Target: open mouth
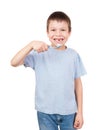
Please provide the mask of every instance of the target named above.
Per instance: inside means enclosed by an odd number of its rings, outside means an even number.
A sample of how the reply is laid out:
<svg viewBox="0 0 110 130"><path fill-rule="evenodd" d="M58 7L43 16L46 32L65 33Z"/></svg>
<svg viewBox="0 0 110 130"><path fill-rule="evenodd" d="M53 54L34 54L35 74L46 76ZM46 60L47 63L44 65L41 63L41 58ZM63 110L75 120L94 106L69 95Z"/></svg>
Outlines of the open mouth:
<svg viewBox="0 0 110 130"><path fill-rule="evenodd" d="M54 38L53 40L57 43L61 44L63 42L64 38Z"/></svg>
<svg viewBox="0 0 110 130"><path fill-rule="evenodd" d="M58 48L63 46L64 44L64 38L62 37L54 37L53 40L53 44Z"/></svg>

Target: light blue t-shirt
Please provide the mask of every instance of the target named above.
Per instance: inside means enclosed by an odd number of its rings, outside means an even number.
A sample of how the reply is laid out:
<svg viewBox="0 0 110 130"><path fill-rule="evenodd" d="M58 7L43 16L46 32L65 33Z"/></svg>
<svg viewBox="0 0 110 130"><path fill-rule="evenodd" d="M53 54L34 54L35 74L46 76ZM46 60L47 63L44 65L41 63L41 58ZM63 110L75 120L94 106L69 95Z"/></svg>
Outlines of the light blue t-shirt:
<svg viewBox="0 0 110 130"><path fill-rule="evenodd" d="M77 107L74 90L74 79L79 77L85 74L86 72L84 66L78 53L72 49L70 48L68 48L64 50L58 50L53 48L49 48L48 51L38 53L35 51L31 51L29 55L25 58L24 63L25 66L27 67L31 67L35 72L36 85L35 96L35 109L36 109L41 112L43 112L49 114L57 114L66 115L74 113L77 111Z"/></svg>

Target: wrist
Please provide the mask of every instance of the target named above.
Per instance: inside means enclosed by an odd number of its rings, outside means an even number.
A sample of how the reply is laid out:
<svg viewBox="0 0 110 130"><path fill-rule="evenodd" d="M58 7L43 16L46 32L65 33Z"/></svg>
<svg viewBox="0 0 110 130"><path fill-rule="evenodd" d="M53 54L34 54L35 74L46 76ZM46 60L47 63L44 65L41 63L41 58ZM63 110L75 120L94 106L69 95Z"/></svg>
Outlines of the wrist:
<svg viewBox="0 0 110 130"><path fill-rule="evenodd" d="M82 110L78 110L77 113L83 115L83 111Z"/></svg>

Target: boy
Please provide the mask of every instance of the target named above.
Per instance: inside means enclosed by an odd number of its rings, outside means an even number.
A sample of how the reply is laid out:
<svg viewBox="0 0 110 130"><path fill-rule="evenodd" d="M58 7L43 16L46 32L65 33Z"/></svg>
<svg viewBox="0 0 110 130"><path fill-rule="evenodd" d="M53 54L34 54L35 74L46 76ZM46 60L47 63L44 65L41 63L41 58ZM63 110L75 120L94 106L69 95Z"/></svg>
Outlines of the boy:
<svg viewBox="0 0 110 130"><path fill-rule="evenodd" d="M65 46L66 43L71 33L71 23L70 19L65 13L60 11L55 11L57 12L54 12L48 17L47 22L47 34L49 39L51 43L51 46L41 41L33 41L31 42L17 53L11 61L11 65L15 67L24 64L25 67L30 67L35 71L36 79L35 103L35 107L37 111L38 121L40 130L58 130L58 125L60 128L60 130L75 130L81 128L83 124L83 110L82 105L83 95L81 78L80 77L86 73L86 72L80 57L78 53L72 49Z"/></svg>

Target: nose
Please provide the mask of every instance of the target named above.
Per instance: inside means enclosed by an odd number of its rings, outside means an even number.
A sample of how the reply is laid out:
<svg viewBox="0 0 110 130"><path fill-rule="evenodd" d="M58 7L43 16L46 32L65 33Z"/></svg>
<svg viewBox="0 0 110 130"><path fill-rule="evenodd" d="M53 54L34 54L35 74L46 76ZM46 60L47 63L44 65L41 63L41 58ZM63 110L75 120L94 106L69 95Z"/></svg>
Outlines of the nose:
<svg viewBox="0 0 110 130"><path fill-rule="evenodd" d="M57 30L56 33L57 36L61 35L61 31Z"/></svg>

